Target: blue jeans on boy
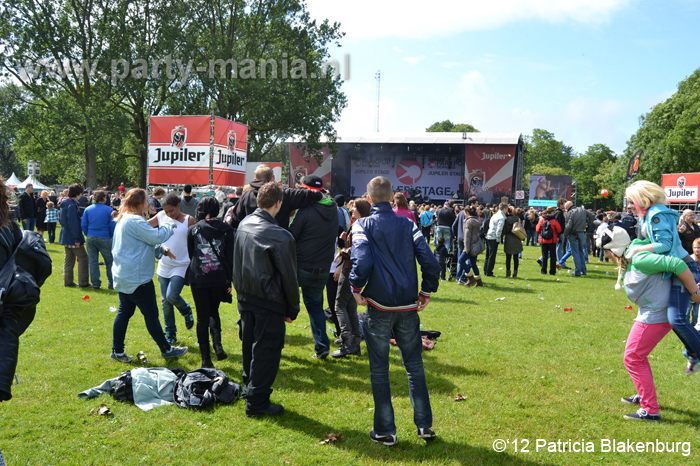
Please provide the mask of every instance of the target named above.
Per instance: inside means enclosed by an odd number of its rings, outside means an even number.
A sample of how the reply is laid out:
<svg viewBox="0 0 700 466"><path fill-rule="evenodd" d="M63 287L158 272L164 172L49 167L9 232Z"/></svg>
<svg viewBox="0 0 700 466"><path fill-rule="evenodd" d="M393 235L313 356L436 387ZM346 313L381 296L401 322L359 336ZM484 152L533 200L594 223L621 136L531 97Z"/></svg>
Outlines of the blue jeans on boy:
<svg viewBox="0 0 700 466"><path fill-rule="evenodd" d="M535 229L527 229L526 232L527 237L526 238L526 246L535 246L537 242L537 234Z"/></svg>
<svg viewBox="0 0 700 466"><path fill-rule="evenodd" d="M49 244L53 244L55 242L56 230L56 223L46 223L47 227Z"/></svg>
<svg viewBox="0 0 700 466"><path fill-rule="evenodd" d="M568 247L568 242L563 232L558 235L558 241L556 244L556 259L559 260L566 254Z"/></svg>
<svg viewBox="0 0 700 466"><path fill-rule="evenodd" d="M160 287L161 299L165 328L165 331L173 334L177 332L177 328L175 320L174 307L176 307L182 316L191 314L192 310L189 304L181 297L181 293L184 286L184 277L176 276L168 278L157 275Z"/></svg>
<svg viewBox="0 0 700 466"><path fill-rule="evenodd" d="M571 234L569 237L569 250L572 254L575 268L574 272L574 276L586 275L587 273L586 261L587 257L586 234L583 232Z"/></svg>
<svg viewBox="0 0 700 466"><path fill-rule="evenodd" d="M323 293L328 277L329 269L317 269L313 271L308 271L298 267L298 283L301 288L304 303L309 315L310 323L315 343L314 347L316 355L329 351L330 347L330 342L326 332L326 318L323 309Z"/></svg>
<svg viewBox="0 0 700 466"><path fill-rule="evenodd" d="M119 307L115 319L113 327L113 343L112 348L115 353L123 353L125 336L130 318L134 315L137 306L143 315L147 330L162 352L166 352L170 350L171 346L166 340L160 323L154 285L152 280L137 288L133 293L129 294L119 292Z"/></svg>
<svg viewBox="0 0 700 466"><path fill-rule="evenodd" d="M389 378L389 350L392 333L397 342L408 377L410 399L414 412L414 423L419 429L432 427L433 418L422 359L422 342L420 332L420 319L416 310L401 312L385 312L368 305L366 318L363 322L363 334L366 342L369 361L374 404L374 431L379 435L396 435L396 430Z"/></svg>
<svg viewBox="0 0 700 466"><path fill-rule="evenodd" d="M100 287L102 282L100 278L99 259L99 254L102 254L105 264L109 289L113 287L112 270L113 257L111 252L112 242L111 238L88 236L86 239L86 248L88 256L88 260L90 277L90 281L93 287Z"/></svg>
<svg viewBox="0 0 700 466"><path fill-rule="evenodd" d="M572 256L572 251L570 246L572 245L568 244L567 250L565 254L557 261L563 268L567 265L565 263L568 258Z"/></svg>

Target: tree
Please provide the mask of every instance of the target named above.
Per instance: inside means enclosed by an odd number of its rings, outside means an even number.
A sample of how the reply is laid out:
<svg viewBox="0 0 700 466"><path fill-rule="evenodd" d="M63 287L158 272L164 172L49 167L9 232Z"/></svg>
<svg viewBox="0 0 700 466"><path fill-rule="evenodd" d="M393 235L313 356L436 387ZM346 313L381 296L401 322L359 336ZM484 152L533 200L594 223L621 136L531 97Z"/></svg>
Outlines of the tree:
<svg viewBox="0 0 700 466"><path fill-rule="evenodd" d="M0 12L0 48L3 52L0 68L10 75L28 91L35 100L31 103L55 114L55 119L71 129L81 143L85 167L85 180L88 186L97 187L97 170L96 147L104 126L103 118L113 110L110 101L113 90L109 80L100 78L106 75L112 55L111 30L124 21L117 0L56 0L52 1L8 0Z"/></svg>
<svg viewBox="0 0 700 466"><path fill-rule="evenodd" d="M650 112L640 117L640 129L631 137L623 156L626 164L637 150L643 149L644 153L640 161L639 178L655 182L660 184L664 173L694 172L700 169L700 102L700 68L685 80L679 83L677 92L665 101L654 106ZM623 184L626 180L624 175L615 182Z"/></svg>
<svg viewBox="0 0 700 466"><path fill-rule="evenodd" d="M577 157L573 157L571 161L571 175L577 186L577 204L589 207L594 206L601 199L600 192L601 189L608 189L608 186L598 184L595 180L601 169L609 169L603 162L612 162L613 164L617 162L617 156L610 148L603 144L595 144L590 146L585 153Z"/></svg>
<svg viewBox="0 0 700 466"><path fill-rule="evenodd" d="M16 157L15 151L12 147L15 139L18 126L17 123L17 115L22 109L16 97L20 93L20 89L16 86L11 84L0 87L0 173L4 178L8 178L13 172L17 172L18 176L22 176L23 171L21 166Z"/></svg>
<svg viewBox="0 0 700 466"><path fill-rule="evenodd" d="M573 149L562 142L556 140L554 134L542 129L533 129L533 135L525 137L524 173L531 173L534 166L540 164L551 167L555 167L563 169L567 175L570 169Z"/></svg>
<svg viewBox="0 0 700 466"><path fill-rule="evenodd" d="M449 120L445 120L445 121L433 123L430 127L426 128L426 132L480 132L470 124L454 124Z"/></svg>
<svg viewBox="0 0 700 466"><path fill-rule="evenodd" d="M304 3L299 0L283 0L272 2L245 2L241 0L213 0L201 2L194 12L187 36L197 35L198 39L192 52L192 58L200 66L206 66L207 73L197 73L194 79L179 91L177 100L170 101L170 113L197 114L213 114L248 124L248 158L252 161L261 159L280 141L294 135L301 136L313 155L328 142L332 147L336 139L333 127L346 103L346 96L339 90L342 83L338 65L328 66L328 46L343 37L338 23L331 24L326 20L320 23L311 20Z"/></svg>

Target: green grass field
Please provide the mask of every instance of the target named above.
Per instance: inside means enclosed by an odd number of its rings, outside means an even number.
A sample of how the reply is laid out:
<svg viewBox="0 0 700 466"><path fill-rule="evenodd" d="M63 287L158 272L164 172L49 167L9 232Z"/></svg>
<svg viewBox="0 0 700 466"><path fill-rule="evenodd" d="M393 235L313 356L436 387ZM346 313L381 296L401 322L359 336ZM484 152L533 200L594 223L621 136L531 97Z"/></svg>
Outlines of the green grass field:
<svg viewBox="0 0 700 466"><path fill-rule="evenodd" d="M613 291L616 273L612 264L589 263L589 277L575 278L561 271L556 277L540 275L536 262L540 248L526 247L518 279L504 279L504 256L499 254L494 278L486 278L484 288L470 289L445 281L421 315L423 329L443 332L434 350L423 354L438 438L432 445L416 438L406 378L397 348L391 350L391 383L400 444L390 448L369 441L368 433L372 426L373 404L364 342L362 357L320 361L312 359L313 343L305 310L289 328L272 400L285 406L287 412L278 419L247 419L242 401L201 412L168 406L145 412L105 395L93 400L79 400L76 394L118 374L129 366L109 360L112 324L119 299L115 291L70 289L62 287L63 246L49 245L55 270L44 287L36 319L22 339L13 400L0 404L0 448L8 465L316 465L501 464L505 465L654 464L696 464L700 408L694 405L700 379L685 377L681 346L673 332L651 353L663 422L657 425L621 419L636 408L620 403L620 397L633 395L635 389L622 363L623 349L636 312L623 308L629 304L623 293ZM130 323L126 344L129 355L144 350L152 365L196 369L201 363L194 330L185 331L183 319L178 315L179 337L191 350L184 358L166 364L147 332L138 312ZM224 346L230 358L215 365L240 383L241 361L234 305L223 305ZM603 446L613 438L617 442L690 442L690 452L605 452ZM541 442L581 442L594 452L549 451ZM103 418L90 413L104 402L115 415ZM320 444L327 434L343 432L343 440L330 445ZM506 441L506 452L493 451L498 439ZM571 450L579 444L562 444L557 449ZM192 304L188 287L183 296Z"/></svg>

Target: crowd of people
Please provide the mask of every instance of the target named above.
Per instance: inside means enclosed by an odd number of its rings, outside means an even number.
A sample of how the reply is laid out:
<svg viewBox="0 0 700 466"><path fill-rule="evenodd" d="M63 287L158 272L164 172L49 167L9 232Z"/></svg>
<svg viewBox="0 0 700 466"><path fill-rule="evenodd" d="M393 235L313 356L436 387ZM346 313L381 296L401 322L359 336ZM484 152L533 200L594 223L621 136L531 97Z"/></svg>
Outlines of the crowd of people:
<svg viewBox="0 0 700 466"><path fill-rule="evenodd" d="M18 220L24 230L49 231L49 244L55 239L55 223L62 224L58 242L65 247L63 278L65 287L102 287L99 255L105 266L107 288L118 291L119 305L113 325L111 360L133 362L124 345L128 325L137 307L163 358L178 358L189 351L178 343L176 308L188 330L195 327L202 367L214 367L211 346L217 361L228 358L222 342L221 302L232 302L235 288L242 344L244 394L247 416L281 415L285 408L271 402L272 387L279 369L286 324L297 319L302 299L309 317L315 359L338 358L362 355L361 344L365 341L375 405L372 440L389 446L397 442L388 376L390 339L396 340L407 373L418 436L429 441L436 437L423 367L419 312L427 306L441 279L479 288L492 276L500 245L505 255L505 277L517 278L524 247L541 247L540 272L545 275L568 268L566 260L572 257L574 277L586 276L589 261L614 260L622 275L636 269L642 274L625 278L625 288L641 309L626 348L625 361L638 393L622 401L642 406L630 419L660 420L647 354L672 327L685 346L688 375L700 371L700 335L688 317L689 301L699 302L697 257L700 252L700 231L691 210L679 217L664 205L665 199L649 182L636 182L626 192L633 205L626 213L594 212L562 199L542 211L517 208L506 202L482 205L474 197L461 206L448 201L439 207L410 201L383 176L372 179L364 196L346 201L343 195L331 197L318 176L306 176L297 187L284 188L274 181L271 168L263 164L256 169L254 182L228 196L218 189L213 196L196 197L188 184L179 195L157 187L149 195L144 189L118 190L112 197L105 190L87 191L79 184L70 185L58 198L48 190L35 197L31 185L17 198ZM333 350L325 325L328 318L334 323L337 349ZM184 285L191 286L194 307L181 296ZM159 281L163 328L153 278ZM659 266L658 255L673 258ZM78 283L74 281L74 263L78 262ZM361 317L357 306L368 307ZM655 301L643 301L651 292ZM324 310L324 290L329 307ZM9 211L3 227L11 222ZM416 261L421 267L420 281Z"/></svg>

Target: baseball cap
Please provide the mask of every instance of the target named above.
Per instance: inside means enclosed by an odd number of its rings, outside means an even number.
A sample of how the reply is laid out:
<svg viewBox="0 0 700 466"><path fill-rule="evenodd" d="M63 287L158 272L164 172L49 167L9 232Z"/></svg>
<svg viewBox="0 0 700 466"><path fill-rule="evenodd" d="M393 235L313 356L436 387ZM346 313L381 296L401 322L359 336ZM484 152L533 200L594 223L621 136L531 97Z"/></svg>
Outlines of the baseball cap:
<svg viewBox="0 0 700 466"><path fill-rule="evenodd" d="M301 184L305 187L309 189L316 190L323 190L323 182L321 178L315 175L308 175L302 179Z"/></svg>

